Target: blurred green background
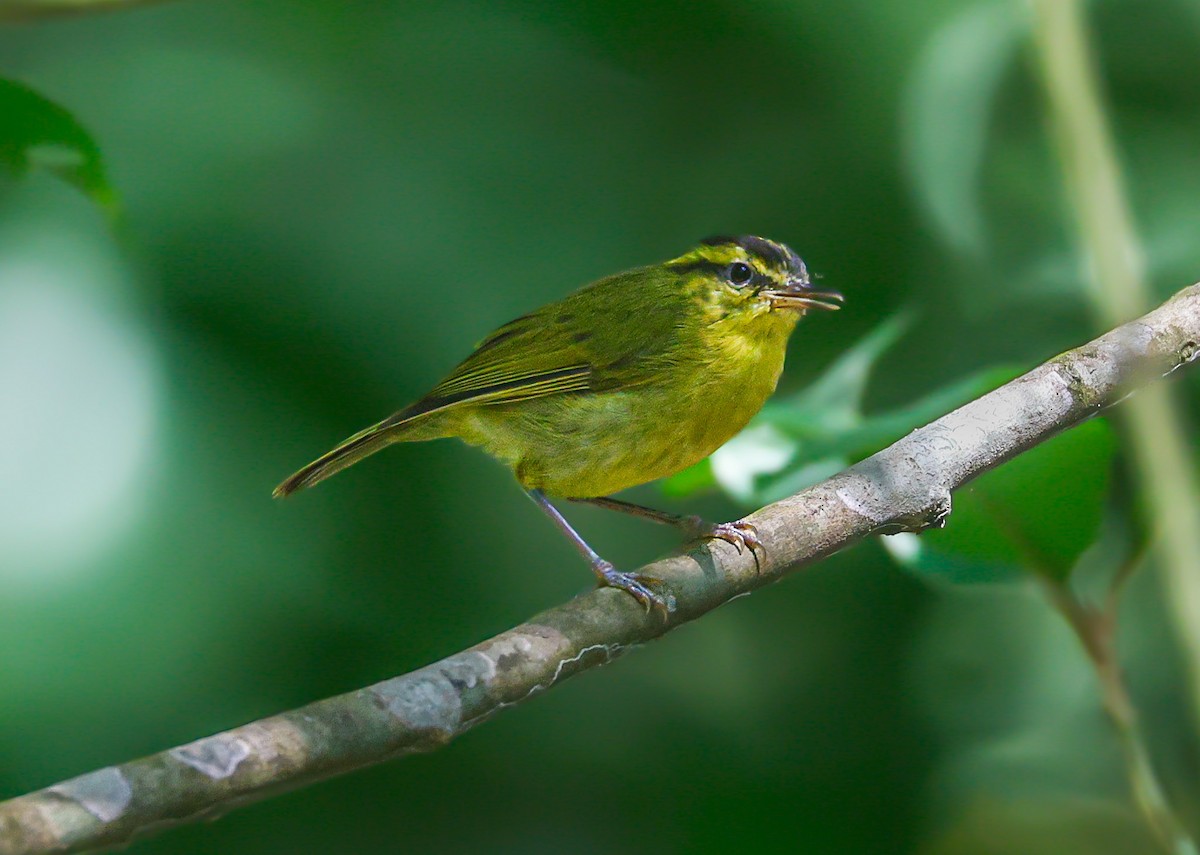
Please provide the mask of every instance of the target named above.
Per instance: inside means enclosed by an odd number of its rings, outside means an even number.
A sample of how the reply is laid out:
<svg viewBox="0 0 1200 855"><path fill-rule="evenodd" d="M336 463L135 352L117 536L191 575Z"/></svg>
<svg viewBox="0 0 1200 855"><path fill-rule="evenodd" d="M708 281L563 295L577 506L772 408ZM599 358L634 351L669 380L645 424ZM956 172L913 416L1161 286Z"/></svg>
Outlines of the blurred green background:
<svg viewBox="0 0 1200 855"><path fill-rule="evenodd" d="M399 447L284 505L270 500L272 485L339 439L419 396L494 326L605 273L674 256L708 233L755 232L789 243L848 300L845 312L808 320L794 338L782 391L802 390L850 344L905 307L916 319L872 373L867 410L894 408L985 368L1033 365L1094 333L1020 3L732 2L271 2L184 2L0 29L0 72L68 109L97 142L125 211L116 230L89 200L44 171L0 185L0 799L406 671L476 642L589 587L589 573L499 465L452 441ZM134 853L531 852L1075 853L1154 852L1130 801L1119 752L1077 642L1029 584L958 585L913 576L871 541L500 717L434 754L389 763L135 844ZM1106 0L1089 5L1114 125L1155 291L1162 298L1200 277L1200 6L1193 0ZM1153 571L1135 577L1122 614L1121 648L1161 774L1184 818L1200 822L1200 763L1173 638ZM571 516L606 557L632 568L673 547L671 533L584 507ZM652 484L629 497L723 519L747 510L717 493L670 501ZM1128 516L1127 460L1118 446L1109 521ZM1195 373L1176 384L1195 423L1200 391Z"/></svg>

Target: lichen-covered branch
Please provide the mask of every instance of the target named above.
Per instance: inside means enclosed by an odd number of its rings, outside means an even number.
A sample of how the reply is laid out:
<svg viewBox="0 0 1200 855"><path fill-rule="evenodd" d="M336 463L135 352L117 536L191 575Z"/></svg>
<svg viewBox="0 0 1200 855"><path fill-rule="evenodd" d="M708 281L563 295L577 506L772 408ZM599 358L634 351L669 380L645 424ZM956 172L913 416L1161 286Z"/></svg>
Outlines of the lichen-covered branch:
<svg viewBox="0 0 1200 855"><path fill-rule="evenodd" d="M942 525L949 513L951 490L1126 397L1132 390L1193 361L1200 352L1200 285L1193 285L1147 315L1063 355L919 430L840 474L750 515L765 548L758 560L719 540L644 567L641 571L665 581L678 605L669 620L645 612L628 594L607 587L592 591L476 646L411 673L118 766L107 767L0 804L0 854L76 851L120 844L140 834L213 815L284 789L408 753L435 749L504 708L519 703L588 668L607 663L629 649L868 536Z"/></svg>

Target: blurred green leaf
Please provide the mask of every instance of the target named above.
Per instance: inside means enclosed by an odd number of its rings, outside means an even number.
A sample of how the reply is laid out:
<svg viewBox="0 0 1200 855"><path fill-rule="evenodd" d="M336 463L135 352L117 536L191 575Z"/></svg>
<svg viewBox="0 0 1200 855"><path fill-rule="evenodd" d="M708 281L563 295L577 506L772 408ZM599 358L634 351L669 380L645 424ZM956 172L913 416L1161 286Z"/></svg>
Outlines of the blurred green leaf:
<svg viewBox="0 0 1200 855"><path fill-rule="evenodd" d="M856 462L893 443L914 429L931 421L1003 384L1017 375L1017 370L1002 367L983 370L933 392L912 404L883 413L859 418L858 423L845 429L807 435L799 445L798 452L790 462L794 468L806 466L823 460L834 459ZM763 485L762 495L785 495L776 482ZM790 493L816 481L796 486L793 481L787 488Z"/></svg>
<svg viewBox="0 0 1200 855"><path fill-rule="evenodd" d="M901 563L917 571L959 581L992 581L1013 576L1021 568L1061 581L1066 578L1085 549L1097 538L1116 443L1112 430L1104 419L1093 419L1039 446L985 475L957 493L947 528L923 533L915 548L891 549Z"/></svg>
<svg viewBox="0 0 1200 855"><path fill-rule="evenodd" d="M762 504L786 496L832 475L849 465L883 448L922 425L1012 379L1018 372L1008 368L990 368L941 388L911 404L883 413L864 416L861 404L873 367L911 324L911 315L902 313L889 318L840 356L820 378L803 390L781 401L770 401L747 428L708 459L664 481L663 488L669 495L684 496L719 486L743 504Z"/></svg>
<svg viewBox="0 0 1200 855"><path fill-rule="evenodd" d="M988 2L963 9L930 39L911 79L903 108L905 157L916 194L934 225L947 242L960 250L976 252L983 248L984 225L979 203L980 177L996 93L1026 30L1025 18L1018 4Z"/></svg>
<svg viewBox="0 0 1200 855"><path fill-rule="evenodd" d="M1004 560L999 560L940 549L930 543L930 531L920 535L906 532L881 538L886 549L901 566L927 579L934 579L955 584L986 584L1009 583L1025 578L1024 572L1018 564ZM959 500L956 496L955 513L950 517L949 526L956 526L960 524L957 513ZM971 525L968 521L961 525Z"/></svg>
<svg viewBox="0 0 1200 855"><path fill-rule="evenodd" d="M117 194L107 180L99 149L90 135L69 112L21 84L0 77L0 163L18 177L34 167L50 171L81 191L110 216L115 216L120 208Z"/></svg>
<svg viewBox="0 0 1200 855"><path fill-rule="evenodd" d="M759 504L761 479L783 471L794 463L802 443L765 420L756 420L740 434L732 439L710 457L710 466L715 484L739 501L747 505ZM845 465L839 461L833 471Z"/></svg>
<svg viewBox="0 0 1200 855"><path fill-rule="evenodd" d="M956 820L919 850L922 855L1002 855L1009 852L1027 855L1062 855L1066 853L1087 853L1091 855L1152 855L1161 850L1138 815L1128 806L1115 801L1068 794L1050 793L1039 799L1004 799L986 795L976 797Z"/></svg>
<svg viewBox="0 0 1200 855"><path fill-rule="evenodd" d="M710 490L718 486L708 457L698 463L665 479L660 485L665 495L676 497L683 497Z"/></svg>
<svg viewBox="0 0 1200 855"><path fill-rule="evenodd" d="M768 402L756 421L766 421L799 437L811 432L822 434L855 426L862 421L862 402L872 370L879 358L899 340L912 324L913 313L904 311L887 318L873 330L839 356L819 378L803 390L785 399Z"/></svg>

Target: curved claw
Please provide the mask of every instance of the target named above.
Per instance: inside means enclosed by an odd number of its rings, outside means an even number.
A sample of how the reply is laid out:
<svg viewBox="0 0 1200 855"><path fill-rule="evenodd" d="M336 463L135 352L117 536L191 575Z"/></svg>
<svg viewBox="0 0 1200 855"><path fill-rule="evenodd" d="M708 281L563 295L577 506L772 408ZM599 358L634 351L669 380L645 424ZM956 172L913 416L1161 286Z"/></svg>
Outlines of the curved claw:
<svg viewBox="0 0 1200 855"><path fill-rule="evenodd" d="M756 527L752 524L742 521L714 524L705 536L723 540L732 544L738 549L739 553L746 547L752 550L762 549L763 545L758 536Z"/></svg>
<svg viewBox="0 0 1200 855"><path fill-rule="evenodd" d="M704 537L722 540L732 544L741 555L745 548L749 548L751 553L755 560L756 569L759 565L758 550L765 550L756 528L752 523L737 521L714 524L703 533Z"/></svg>
<svg viewBox="0 0 1200 855"><path fill-rule="evenodd" d="M645 607L647 614L653 609L659 612L665 621L675 609L675 599L669 592L664 596L651 589L655 586L663 586L662 581L656 578L637 574L618 571L608 561L593 567L602 584L627 592Z"/></svg>

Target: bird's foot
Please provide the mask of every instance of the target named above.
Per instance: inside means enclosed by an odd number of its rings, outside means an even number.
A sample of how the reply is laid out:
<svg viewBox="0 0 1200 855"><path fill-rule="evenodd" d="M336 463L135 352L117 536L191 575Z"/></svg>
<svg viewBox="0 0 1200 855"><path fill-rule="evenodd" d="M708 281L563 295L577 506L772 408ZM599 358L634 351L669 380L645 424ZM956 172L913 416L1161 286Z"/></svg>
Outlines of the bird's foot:
<svg viewBox="0 0 1200 855"><path fill-rule="evenodd" d="M752 524L742 521L729 522L713 524L701 533L703 537L718 539L731 543L741 553L746 547L753 552L764 547L759 538L756 527Z"/></svg>
<svg viewBox="0 0 1200 855"><path fill-rule="evenodd" d="M736 548L740 555L747 548L754 558L757 567L759 563L759 551L764 549L756 528L753 524L742 521L727 522L712 524L700 524L697 528L698 536L702 538L722 540L731 544Z"/></svg>
<svg viewBox="0 0 1200 855"><path fill-rule="evenodd" d="M652 588L664 586L662 581L656 578L633 573L617 571L611 563L602 560L593 564L593 569L602 584L625 591L645 607L647 614L652 608L660 613L665 622L675 608L675 597L668 592L664 595L657 592Z"/></svg>

